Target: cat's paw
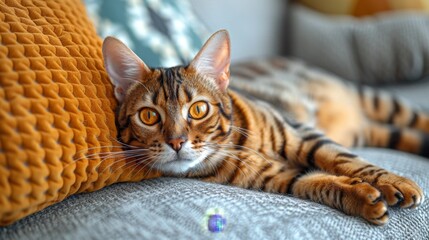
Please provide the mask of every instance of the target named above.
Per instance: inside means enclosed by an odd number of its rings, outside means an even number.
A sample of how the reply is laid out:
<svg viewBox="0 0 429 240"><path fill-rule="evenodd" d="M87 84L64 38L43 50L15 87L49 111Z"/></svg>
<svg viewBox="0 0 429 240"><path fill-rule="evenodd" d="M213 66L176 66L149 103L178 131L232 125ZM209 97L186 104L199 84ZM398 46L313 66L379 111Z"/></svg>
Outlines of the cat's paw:
<svg viewBox="0 0 429 240"><path fill-rule="evenodd" d="M413 208L417 207L423 203L424 199L424 194L421 188L413 181L407 178L396 175L391 173L388 173L381 176L374 181L373 185L382 192L384 198L389 206L398 206L402 208Z"/></svg>
<svg viewBox="0 0 429 240"><path fill-rule="evenodd" d="M344 205L347 209L343 209L347 212L348 210L349 214L361 216L368 221L374 224L379 225L383 225L387 223L389 219L386 202L383 200L381 192L369 184L364 182L358 178L351 178L349 183L349 187L346 188L345 193Z"/></svg>

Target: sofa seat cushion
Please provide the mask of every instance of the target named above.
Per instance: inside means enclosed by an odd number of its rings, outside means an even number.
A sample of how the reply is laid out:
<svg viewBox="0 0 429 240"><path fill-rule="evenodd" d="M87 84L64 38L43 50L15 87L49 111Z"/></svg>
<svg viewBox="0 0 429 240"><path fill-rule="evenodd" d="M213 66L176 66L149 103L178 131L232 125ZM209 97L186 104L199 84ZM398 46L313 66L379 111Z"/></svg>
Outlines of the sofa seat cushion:
<svg viewBox="0 0 429 240"><path fill-rule="evenodd" d="M287 196L266 193L227 186L201 182L193 179L161 178L153 180L147 180L137 183L116 184L96 192L76 195L5 228L0 228L0 239L56 239L60 238L71 239L199 239L215 237L221 239L429 239L429 201L424 202L418 209L390 209L391 220L387 225L382 227L372 225L360 218L348 216L336 210L316 203ZM370 161L398 174L412 178L423 188L426 196L429 192L429 160L412 155L389 150L369 149L361 149L355 151ZM212 233L207 230L207 215L208 209L223 209L226 225L222 233Z"/></svg>

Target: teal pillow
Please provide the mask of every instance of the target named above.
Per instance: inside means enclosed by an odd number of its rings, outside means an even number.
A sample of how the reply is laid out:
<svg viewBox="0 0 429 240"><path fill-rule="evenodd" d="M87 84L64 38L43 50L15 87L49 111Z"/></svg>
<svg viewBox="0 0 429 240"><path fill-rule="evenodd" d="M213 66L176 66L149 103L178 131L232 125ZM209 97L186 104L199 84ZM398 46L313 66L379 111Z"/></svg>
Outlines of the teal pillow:
<svg viewBox="0 0 429 240"><path fill-rule="evenodd" d="M175 65L186 64L193 58L208 36L208 32L194 14L190 4L187 0L85 0L85 4L87 9L88 14L94 23L98 33L102 38L109 36L115 36L128 45L139 57L143 59L148 66L155 67L170 67Z"/></svg>

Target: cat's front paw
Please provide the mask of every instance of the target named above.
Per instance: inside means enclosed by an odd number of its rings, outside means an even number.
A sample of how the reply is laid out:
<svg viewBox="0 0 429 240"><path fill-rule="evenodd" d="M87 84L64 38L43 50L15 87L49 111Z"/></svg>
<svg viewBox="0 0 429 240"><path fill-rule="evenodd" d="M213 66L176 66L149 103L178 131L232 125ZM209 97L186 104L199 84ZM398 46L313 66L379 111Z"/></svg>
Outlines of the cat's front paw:
<svg viewBox="0 0 429 240"><path fill-rule="evenodd" d="M424 194L421 188L413 181L407 178L396 175L391 173L386 174L382 175L373 181L372 185L374 186L382 192L384 198L389 206L398 206L402 208L413 208L417 207L423 203L424 199Z"/></svg>
<svg viewBox="0 0 429 240"><path fill-rule="evenodd" d="M389 219L389 216L387 206L384 200L383 200L381 192L369 184L365 182L363 182L357 178L352 178L348 184L350 185L346 188L344 201L346 209L342 209L346 212L352 215L357 215L362 217L368 221L374 224L379 225L383 225L387 223Z"/></svg>

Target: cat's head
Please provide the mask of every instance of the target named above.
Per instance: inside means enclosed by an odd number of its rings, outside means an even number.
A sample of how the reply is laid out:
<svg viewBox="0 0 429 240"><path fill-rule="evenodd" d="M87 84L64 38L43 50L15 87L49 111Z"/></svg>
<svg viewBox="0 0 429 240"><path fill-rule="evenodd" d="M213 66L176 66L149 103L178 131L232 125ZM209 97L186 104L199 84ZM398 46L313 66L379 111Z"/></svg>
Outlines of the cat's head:
<svg viewBox="0 0 429 240"><path fill-rule="evenodd" d="M129 152L136 152L142 163L156 168L161 171L176 174L184 173L192 169L201 169L214 164L218 159L211 158L219 147L224 142L231 131L231 103L227 91L229 80L230 52L230 44L228 32L221 30L212 35L188 66L183 66L168 68L150 68L122 42L112 37L107 37L103 44L103 53L105 65L111 81L115 88L115 96L119 103L118 122L121 139L125 144L130 145Z"/></svg>

